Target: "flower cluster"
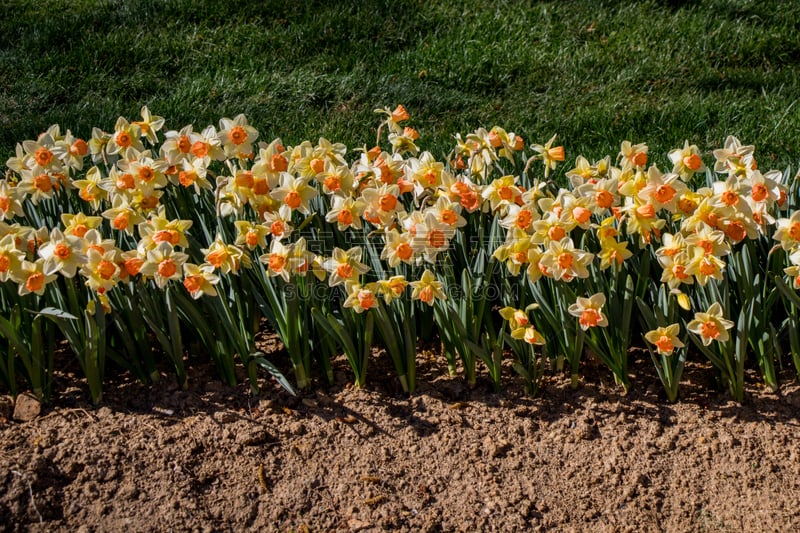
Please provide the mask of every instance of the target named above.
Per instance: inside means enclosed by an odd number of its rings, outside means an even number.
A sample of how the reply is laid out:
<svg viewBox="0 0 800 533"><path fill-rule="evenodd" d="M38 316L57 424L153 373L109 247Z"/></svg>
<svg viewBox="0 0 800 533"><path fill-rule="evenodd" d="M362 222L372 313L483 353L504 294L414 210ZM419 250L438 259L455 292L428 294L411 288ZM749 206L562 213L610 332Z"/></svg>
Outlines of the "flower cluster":
<svg viewBox="0 0 800 533"><path fill-rule="evenodd" d="M527 146L521 136L497 126L457 136L452 157L442 161L418 146L419 137L404 106L375 110L382 118L377 145L350 153L345 145L322 138L287 147L280 138L265 142L243 114L197 131L191 124L175 131L165 127L165 120L142 107L140 120L118 119L110 133L95 128L87 141L54 125L35 139L18 144L0 188L0 287L14 287L17 296L42 295L60 278L75 279L109 310L112 294L119 285L140 283L159 290L181 284L190 298L216 297L222 281L249 272L261 272L269 284L318 283L343 301L342 307L361 314L406 297L424 310L447 300L447 288L459 280L454 265L483 277L488 261L501 265L494 278L567 287L571 298L560 316L574 316L585 335L614 324L617 302L600 281L651 255L661 271L656 282L685 303L687 293L725 280L730 256L747 240L775 241L791 264L783 271L800 290L800 211L791 212L786 178L779 171L760 172L752 148L730 136L711 159L688 141L668 154L671 169L651 163L648 145L623 141L618 154L592 161L580 155L565 176L568 187L557 188L549 176L566 155L554 136L547 143ZM486 309L497 303L512 338L536 346L551 341L507 295L499 296ZM716 303L684 326L705 344L728 341L732 323L723 316L730 311ZM683 347L678 322L649 331L644 337L663 356ZM380 131L388 131L389 147L382 149ZM447 315L435 315L442 328Z"/></svg>

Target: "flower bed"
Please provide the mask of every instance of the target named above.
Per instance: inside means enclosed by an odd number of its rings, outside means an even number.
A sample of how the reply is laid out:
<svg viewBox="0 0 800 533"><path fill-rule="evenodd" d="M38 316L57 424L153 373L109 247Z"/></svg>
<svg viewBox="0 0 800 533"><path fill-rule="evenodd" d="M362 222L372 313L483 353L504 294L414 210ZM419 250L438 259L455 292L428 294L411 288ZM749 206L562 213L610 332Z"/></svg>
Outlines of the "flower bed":
<svg viewBox="0 0 800 533"><path fill-rule="evenodd" d="M457 136L455 149L441 161L421 149L404 107L376 110L382 116L375 147L352 150L324 139L286 148L280 139L258 143L259 134L242 115L196 132L192 126L164 132L164 120L143 107L140 121L118 120L112 133L95 129L87 142L53 126L36 139L18 144L0 188L0 337L7 356L0 361L0 384L16 395L23 381L39 396L48 397L58 340L63 337L77 357L94 401L99 403L107 360L146 383L158 378L157 365L165 358L185 386L187 355L209 354L224 382L236 382L235 365L242 364L255 391L259 368L270 372L290 391L293 386L256 346L255 337L265 316L283 341L294 372L294 388L311 387L313 376L332 381L331 357L346 354L357 386L364 386L374 347L381 347L390 358L404 392L414 392L417 343L438 336L451 373L460 368L472 386L480 363L497 389L501 386L503 361L510 358L528 393L536 395L543 372L568 369L576 386L586 350L605 364L623 389L629 389L628 353L632 343L647 346L670 401L676 401L689 345L709 360L721 385L740 403L748 355L770 389L778 390L777 370L789 357L800 373L800 297L800 217L796 179L787 171L759 171L752 148L729 136L707 169L702 151L688 143L670 152L668 173L649 163L647 146L624 141L615 160L578 157L563 189L550 178L566 151L554 141L527 146L520 136L497 127Z"/></svg>

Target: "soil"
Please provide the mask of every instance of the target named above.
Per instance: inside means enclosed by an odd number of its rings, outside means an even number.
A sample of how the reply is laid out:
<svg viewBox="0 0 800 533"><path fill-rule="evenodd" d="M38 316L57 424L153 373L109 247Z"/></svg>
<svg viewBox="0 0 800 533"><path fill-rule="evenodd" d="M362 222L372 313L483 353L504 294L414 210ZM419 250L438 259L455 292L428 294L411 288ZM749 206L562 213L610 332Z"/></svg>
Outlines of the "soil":
<svg viewBox="0 0 800 533"><path fill-rule="evenodd" d="M444 377L444 361L421 356L418 392L409 398L399 391L386 366L373 364L365 391L348 387L345 362L337 361L336 384L293 397L265 378L261 395L251 396L247 386L228 387L215 380L211 368L194 365L188 391L177 390L168 377L150 388L120 379L107 385L104 402L99 408L89 405L84 382L62 374L53 400L34 421L19 423L0 418L0 530L70 531L245 531L528 531L532 530L653 531L800 531L800 388L788 368L782 375L784 384L778 395L766 391L749 375L747 404L740 406L712 388L710 369L699 363L687 365L680 403L667 405L648 357L632 361L633 389L624 397L601 368L587 367L580 388L573 390L563 376L548 376L539 398L530 399L509 375L502 393L494 393L484 381L471 390L458 378Z"/></svg>

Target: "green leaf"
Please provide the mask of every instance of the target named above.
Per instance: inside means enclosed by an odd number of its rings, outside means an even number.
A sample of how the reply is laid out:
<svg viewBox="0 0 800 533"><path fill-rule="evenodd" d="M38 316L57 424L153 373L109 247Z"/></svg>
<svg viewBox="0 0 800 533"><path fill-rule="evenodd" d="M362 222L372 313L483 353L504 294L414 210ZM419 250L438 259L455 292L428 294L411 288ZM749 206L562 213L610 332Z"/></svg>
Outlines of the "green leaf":
<svg viewBox="0 0 800 533"><path fill-rule="evenodd" d="M250 353L252 363L253 362L264 369L277 380L279 384L288 392L295 397L296 393L287 379L274 364L263 357L263 353L259 352Z"/></svg>

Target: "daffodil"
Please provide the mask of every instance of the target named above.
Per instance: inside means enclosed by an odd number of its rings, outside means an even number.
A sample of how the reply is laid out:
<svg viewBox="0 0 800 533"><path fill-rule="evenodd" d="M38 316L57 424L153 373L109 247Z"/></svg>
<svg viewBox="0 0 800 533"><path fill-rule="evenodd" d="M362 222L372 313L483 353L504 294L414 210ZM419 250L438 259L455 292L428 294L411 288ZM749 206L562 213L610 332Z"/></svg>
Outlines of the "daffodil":
<svg viewBox="0 0 800 533"><path fill-rule="evenodd" d="M597 293L588 298L582 297L578 297L576 303L569 305L568 312L572 315L578 317L580 326L584 330L597 326L605 328L608 324L608 320L602 309L606 302L606 296L602 293Z"/></svg>
<svg viewBox="0 0 800 533"><path fill-rule="evenodd" d="M618 180L613 178L603 179L593 180L578 187L574 191L576 195L589 198L591 208L595 214L600 215L607 213L614 207L619 206L620 202L620 196L618 192Z"/></svg>
<svg viewBox="0 0 800 533"><path fill-rule="evenodd" d="M405 209L399 199L400 192L398 185L394 184L390 185L382 184L376 188L370 187L363 189L361 197L366 207L364 217L375 225L388 226L395 220L397 212Z"/></svg>
<svg viewBox="0 0 800 533"><path fill-rule="evenodd" d="M184 161L189 161L192 157L191 149L194 141L200 138L193 132L193 125L187 125L179 131L170 130L164 134L165 138L159 149L162 157L171 165L177 165Z"/></svg>
<svg viewBox="0 0 800 533"><path fill-rule="evenodd" d="M31 201L35 205L43 200L52 198L54 196L58 186L57 177L46 172L35 173L28 169L23 169L20 173L21 178L16 187L20 192L25 194Z"/></svg>
<svg viewBox="0 0 800 533"><path fill-rule="evenodd" d="M443 223L436 219L434 214L430 213L426 213L423 223L416 225L413 235L413 245L416 250L420 251L425 261L429 263L434 264L439 253L445 251L450 247L450 243L455 234L455 229Z"/></svg>
<svg viewBox="0 0 800 533"><path fill-rule="evenodd" d="M356 283L361 275L369 271L369 267L361 262L361 258L363 252L362 248L357 246L351 248L346 251L336 247L333 251L332 256L323 262L323 268L330 274L329 279L329 286L332 287L342 284Z"/></svg>
<svg viewBox="0 0 800 533"><path fill-rule="evenodd" d="M188 248L189 244L185 233L192 227L194 221L177 219L170 220L165 217L165 211L161 210L158 214L151 216L149 220L138 225L141 241L146 249L150 249L163 242L167 242L173 246L178 246L184 248Z"/></svg>
<svg viewBox="0 0 800 533"><path fill-rule="evenodd" d="M331 208L325 215L326 220L331 223L336 222L339 231L343 231L351 227L357 230L362 229L362 222L361 218L367 206L364 201L356 198L339 196L333 196L333 204Z"/></svg>
<svg viewBox="0 0 800 533"><path fill-rule="evenodd" d="M392 154L409 154L416 155L419 151L418 146L414 143L414 139L404 134L390 133L388 139L392 147Z"/></svg>
<svg viewBox="0 0 800 533"><path fill-rule="evenodd" d="M339 194L348 196L354 192L354 176L350 169L345 165L341 165L330 169L324 172L317 177L322 186L323 192L327 194Z"/></svg>
<svg viewBox="0 0 800 533"><path fill-rule="evenodd" d="M600 269L604 270L612 265L619 266L633 255L631 251L627 248L629 242L625 241L620 242L613 239L604 239L600 241L601 249L597 256L601 259Z"/></svg>
<svg viewBox="0 0 800 533"><path fill-rule="evenodd" d="M133 124L139 127L142 137L146 138L152 146L158 142L157 132L163 127L165 121L163 117L152 115L147 106L143 106L140 111L142 117L142 121L134 121Z"/></svg>
<svg viewBox="0 0 800 533"><path fill-rule="evenodd" d="M773 235L773 239L779 241L781 248L787 251L797 248L800 244L800 210L793 211L789 218L779 218L776 222L776 230Z"/></svg>
<svg viewBox="0 0 800 533"><path fill-rule="evenodd" d="M342 307L351 308L357 313L361 313L370 309L378 305L378 300L374 290L374 284L369 284L363 287L357 283L352 283L348 289L348 295Z"/></svg>
<svg viewBox="0 0 800 533"><path fill-rule="evenodd" d="M99 210L103 201L107 199L108 193L101 185L103 178L98 167L94 166L85 175L84 179L73 181L73 185L78 189L78 194L80 198L89 203L94 211Z"/></svg>
<svg viewBox="0 0 800 533"><path fill-rule="evenodd" d="M700 155L700 151L696 145L689 145L688 140L685 140L683 148L674 149L669 152L668 156L673 165L672 172L680 176L684 181L688 181L694 174L705 172L706 168Z"/></svg>
<svg viewBox="0 0 800 533"><path fill-rule="evenodd" d="M103 217L85 215L84 213L80 212L76 214L62 213L61 220L64 225L63 233L73 235L80 238L84 237L87 231L98 228L103 221Z"/></svg>
<svg viewBox="0 0 800 533"><path fill-rule="evenodd" d="M493 254L493 257L499 261L504 262L510 274L514 276L519 275L521 269L529 260L529 251L532 247L538 249L538 245L533 244L528 234L519 229L515 228L508 235L506 243L498 247Z"/></svg>
<svg viewBox="0 0 800 533"><path fill-rule="evenodd" d="M539 261L539 268L546 275L556 280L570 281L575 278L586 278L590 275L587 267L594 257L591 253L575 248L573 241L567 237L557 241L550 241L546 250Z"/></svg>
<svg viewBox="0 0 800 533"><path fill-rule="evenodd" d="M300 237L291 247L291 252L289 256L289 267L292 273L304 277L309 271L314 269L314 262L317 256L307 248L307 242L304 237Z"/></svg>
<svg viewBox="0 0 800 533"><path fill-rule="evenodd" d="M500 225L508 230L514 228L522 230L528 233L533 233L533 223L540 218L539 212L534 203L530 202L521 206L515 204L510 206L507 213L500 221Z"/></svg>
<svg viewBox="0 0 800 533"><path fill-rule="evenodd" d="M55 142L51 135L45 133L39 137L36 141L27 140L22 143L25 153L25 166L35 174L50 173L55 173L60 172L62 167L61 162L54 153Z"/></svg>
<svg viewBox="0 0 800 533"><path fill-rule="evenodd" d="M558 146L554 147L551 145L555 142L557 135L554 135L544 146L536 144L531 145L531 148L535 151L539 153L544 165L544 173L545 179L547 179L550 171L555 169L558 162L564 161L565 155L563 146Z"/></svg>
<svg viewBox="0 0 800 533"><path fill-rule="evenodd" d="M409 115L405 107L401 103L393 110L389 108L384 108L374 109L375 113L386 115L385 121L383 124L387 125L390 131L396 133L400 133L404 130L399 124L410 119Z"/></svg>
<svg viewBox="0 0 800 533"><path fill-rule="evenodd" d="M662 275L660 281L663 283L667 283L670 289L676 289L682 284L694 284L694 278L688 270L689 264L689 256L687 252L683 251L672 255L664 255L658 256L658 261L662 268Z"/></svg>
<svg viewBox="0 0 800 533"><path fill-rule="evenodd" d="M112 289L119 282L121 274L121 268L117 261L117 250L113 249L109 250L100 250L92 248L87 250L87 261L81 266L80 273L85 280L85 285L91 289L99 293L104 293ZM137 257L135 272L138 273L140 267L144 264L143 260L139 258L137 251L131 251L127 260L132 256Z"/></svg>
<svg viewBox="0 0 800 533"><path fill-rule="evenodd" d="M86 261L87 257L81 252L80 239L71 235L64 235L59 228L54 228L50 234L50 240L38 249L38 254L44 261L44 271L48 274L59 272L64 276L68 278L74 277L79 267Z"/></svg>
<svg viewBox="0 0 800 533"><path fill-rule="evenodd" d="M714 255L718 257L724 256L730 253L731 249L729 244L725 239L725 233L709 226L701 222L692 234L685 237L684 241L687 246L696 246L702 248L707 255Z"/></svg>
<svg viewBox="0 0 800 533"><path fill-rule="evenodd" d="M227 156L243 158L253 154L253 147L252 143L258 138L258 131L249 124L245 115L241 114L232 119L228 118L220 118L220 130L218 134L218 139L224 150Z"/></svg>
<svg viewBox="0 0 800 533"><path fill-rule="evenodd" d="M684 347L684 345L678 337L680 330L680 325L676 323L665 327L659 327L654 330L648 331L644 336L647 341L656 346L657 352L662 355L671 356L676 348Z"/></svg>
<svg viewBox="0 0 800 533"><path fill-rule="evenodd" d="M689 257L686 269L686 274L692 275L697 281L699 285L705 286L709 279L723 280L725 267L725 262L714 254L706 254L704 250L697 245L689 249Z"/></svg>
<svg viewBox="0 0 800 533"><path fill-rule="evenodd" d="M270 251L260 256L259 260L267 266L267 272L270 277L281 277L284 281L288 283L291 277L291 271L289 263L291 252L291 248L287 246L277 239L274 239L270 246Z"/></svg>
<svg viewBox="0 0 800 533"><path fill-rule="evenodd" d="M511 331L511 337L515 339L522 340L531 345L546 345L546 340L542 334L532 325L529 325L524 327L518 328Z"/></svg>
<svg viewBox="0 0 800 533"><path fill-rule="evenodd" d="M482 195L484 199L488 200L492 211L500 211L503 215L506 209L511 205L516 203L517 198L521 195L521 191L516 185L517 178L511 175L507 175L500 178L496 179L484 189Z"/></svg>
<svg viewBox="0 0 800 533"><path fill-rule="evenodd" d="M529 325L530 321L527 314L524 310L507 306L499 310L499 313L503 319L509 322L509 327L512 332L517 329L522 328Z"/></svg>
<svg viewBox="0 0 800 533"><path fill-rule="evenodd" d="M397 275L386 279L379 280L376 283L377 293L383 297L384 301L388 306L394 299L399 298L404 294L409 283L403 275Z"/></svg>
<svg viewBox="0 0 800 533"><path fill-rule="evenodd" d="M215 269L214 265L206 264L196 265L191 263L183 263L183 276L184 274L183 285L193 299L197 299L204 295L213 296L218 295L214 285L219 284L220 278L214 273Z"/></svg>
<svg viewBox="0 0 800 533"><path fill-rule="evenodd" d="M268 230L269 235L274 239L282 240L288 237L293 233L294 229L292 222L292 210L286 204L281 204L277 210L269 212L265 212L263 216L264 221L264 225Z"/></svg>
<svg viewBox="0 0 800 533"><path fill-rule="evenodd" d="M433 306L436 299L444 300L448 299L443 290L443 285L430 270L426 269L419 280L410 282L410 284L413 289L412 296L412 300L419 300L431 306Z"/></svg>
<svg viewBox="0 0 800 533"><path fill-rule="evenodd" d="M8 234L0 238L0 282L6 282L14 273L18 272L26 255L16 247L14 234Z"/></svg>
<svg viewBox="0 0 800 533"><path fill-rule="evenodd" d="M234 225L237 231L237 235L234 244L238 246L245 246L251 251L258 248L266 249L267 245L266 238L270 233L269 227L263 224L255 224L249 221L244 220L234 221Z"/></svg>
<svg viewBox="0 0 800 533"><path fill-rule="evenodd" d="M191 160L185 159L179 163L180 167L177 172L170 179L174 184L178 184L184 188L192 188L197 195L203 190L211 190L213 187L207 176L208 172L204 159L196 158Z"/></svg>
<svg viewBox="0 0 800 533"><path fill-rule="evenodd" d="M52 149L53 154L63 163L67 170L82 170L84 158L89 152L89 148L87 142L83 139L74 137L68 129L64 138L56 141Z"/></svg>
<svg viewBox="0 0 800 533"><path fill-rule="evenodd" d="M679 179L679 175L675 173L663 174L654 164L648 169L647 176L647 180L643 188L639 190L637 195L639 199L646 203L650 203L654 206L656 210L665 209L672 213L676 212L677 208L677 202L681 196L687 189L686 185Z"/></svg>
<svg viewBox="0 0 800 533"><path fill-rule="evenodd" d="M124 117L119 117L115 125L114 132L110 137L105 145L105 153L109 155L123 155L128 149L132 148L138 152L144 151L144 146L140 139L140 130L139 126L129 123Z"/></svg>
<svg viewBox="0 0 800 533"><path fill-rule="evenodd" d="M270 194L274 199L285 204L293 211L297 211L305 215L310 215L310 200L318 195L317 190L308 184L308 180L304 178L297 178L288 173L282 173L281 186L271 191Z"/></svg>
<svg viewBox="0 0 800 533"><path fill-rule="evenodd" d="M621 166L629 165L635 168L644 168L647 164L648 146L643 143L634 145L630 141L624 140L621 145L621 149L618 158Z"/></svg>
<svg viewBox="0 0 800 533"><path fill-rule="evenodd" d="M15 217L24 217L24 212L22 206L22 201L24 197L24 193L16 186L12 186L5 180L0 180L0 222L11 219Z"/></svg>
<svg viewBox="0 0 800 533"><path fill-rule="evenodd" d="M533 232L530 238L534 244L547 245L552 241L559 241L567 237L574 227L574 222L568 214L563 213L559 216L552 212L548 212L540 219L532 222Z"/></svg>
<svg viewBox="0 0 800 533"><path fill-rule="evenodd" d="M698 335L705 346L710 345L712 341L724 342L728 341L729 337L728 330L734 326L733 322L724 318L722 306L717 302L710 306L706 312L701 312L695 313L694 319L687 324L687 330Z"/></svg>
<svg viewBox="0 0 800 533"><path fill-rule="evenodd" d="M713 154L716 160L714 168L714 171L720 173L728 173L729 176L745 176L751 171L756 169L755 160L753 156L754 146L750 145L742 145L740 141L734 136L727 136L723 149L714 150Z"/></svg>
<svg viewBox="0 0 800 533"><path fill-rule="evenodd" d="M57 274L46 273L44 269L44 259L39 258L34 262L23 260L19 267L13 274L13 278L18 284L18 293L21 297L27 294L34 293L41 296L45 293L46 286L57 278Z"/></svg>
<svg viewBox="0 0 800 533"><path fill-rule="evenodd" d="M226 244L222 238L218 233L208 249L200 249L204 256L205 262L211 265L223 273L227 274L232 272L237 274L241 267L249 268L250 264L250 257L243 252L240 248L235 245Z"/></svg>
<svg viewBox="0 0 800 533"><path fill-rule="evenodd" d="M408 161L408 170L412 181L418 184L422 188L435 188L442 184L443 180L443 175L448 173L444 169L444 164L435 160L435 158L427 151L421 154L419 159L411 158Z"/></svg>
<svg viewBox="0 0 800 533"><path fill-rule="evenodd" d="M394 268L398 266L401 262L411 265L416 264L420 258L416 253L413 237L410 233L406 232L401 233L394 229L385 230L384 237L385 244L380 257L387 262L389 267Z"/></svg>
<svg viewBox="0 0 800 533"><path fill-rule="evenodd" d="M183 280L183 264L188 260L188 255L184 253L176 251L173 245L165 241L160 243L154 248L147 251L147 258L140 270L141 274L145 276L152 277L159 288L163 288L170 280Z"/></svg>

